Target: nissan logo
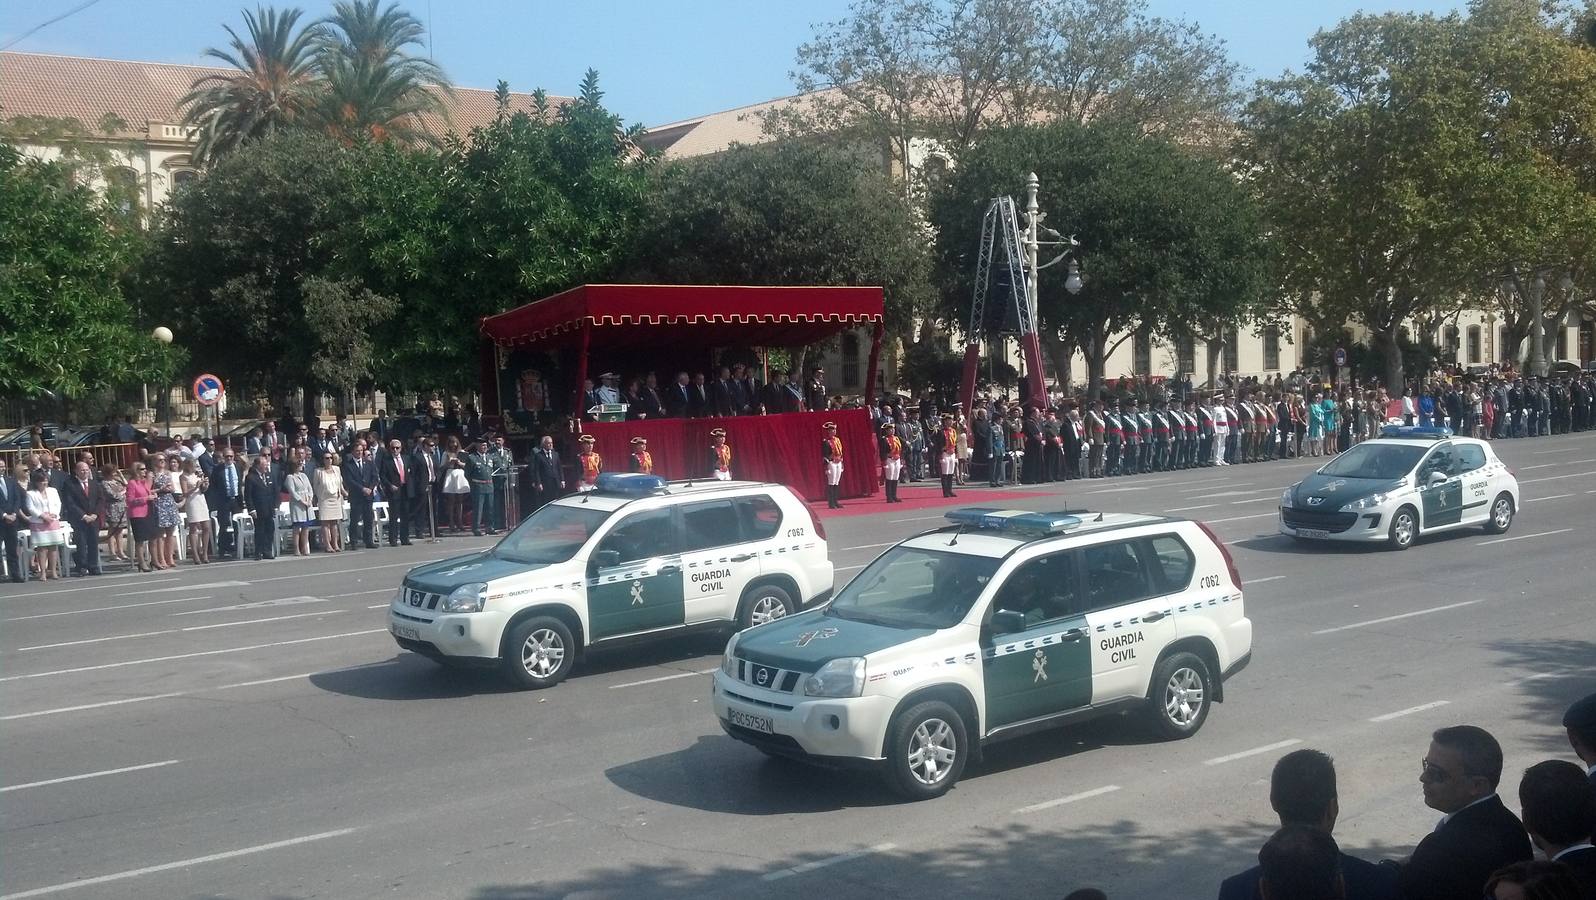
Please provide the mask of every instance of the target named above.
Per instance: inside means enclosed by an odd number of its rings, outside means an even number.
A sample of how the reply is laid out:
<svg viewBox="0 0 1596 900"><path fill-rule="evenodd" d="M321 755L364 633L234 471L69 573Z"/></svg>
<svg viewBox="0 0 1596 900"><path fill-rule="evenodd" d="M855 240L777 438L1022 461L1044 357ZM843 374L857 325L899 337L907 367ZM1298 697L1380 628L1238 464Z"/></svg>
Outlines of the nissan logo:
<svg viewBox="0 0 1596 900"><path fill-rule="evenodd" d="M770 678L770 670L763 667L761 667L756 670L756 680L759 685L763 686L767 684Z"/></svg>

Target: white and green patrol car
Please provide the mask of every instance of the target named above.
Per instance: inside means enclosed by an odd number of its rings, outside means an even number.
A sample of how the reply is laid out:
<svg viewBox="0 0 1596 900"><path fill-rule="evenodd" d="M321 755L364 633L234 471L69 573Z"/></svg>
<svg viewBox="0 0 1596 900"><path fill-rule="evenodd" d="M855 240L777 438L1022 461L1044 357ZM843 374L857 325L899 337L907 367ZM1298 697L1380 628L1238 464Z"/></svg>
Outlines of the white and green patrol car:
<svg viewBox="0 0 1596 900"><path fill-rule="evenodd" d="M550 687L564 679L584 649L700 629L745 628L787 616L830 596L834 580L823 528L808 506L782 485L751 482L669 482L653 474L601 474L596 490L556 500L539 509L490 549L421 566L408 571L388 610L388 627L399 646L444 663L499 668L518 687Z"/></svg>
<svg viewBox="0 0 1596 900"><path fill-rule="evenodd" d="M1481 525L1489 534L1508 531L1520 502L1516 478L1485 441L1454 436L1447 428L1386 426L1379 437L1351 447L1301 481L1284 489L1279 506L1279 532L1297 539L1383 543L1396 550L1406 550L1420 534Z"/></svg>
<svg viewBox="0 0 1596 900"><path fill-rule="evenodd" d="M741 632L729 642L712 686L714 709L726 733L767 753L833 765L861 764L882 769L890 785L913 800L935 797L950 789L985 743L1116 711L1138 711L1163 738L1185 738L1201 728L1212 702L1223 699L1223 682L1251 659L1252 624L1245 614L1240 578L1226 548L1201 524L1188 520L1129 514L1067 514L972 508L948 513L954 524L898 543L864 569L827 606Z"/></svg>

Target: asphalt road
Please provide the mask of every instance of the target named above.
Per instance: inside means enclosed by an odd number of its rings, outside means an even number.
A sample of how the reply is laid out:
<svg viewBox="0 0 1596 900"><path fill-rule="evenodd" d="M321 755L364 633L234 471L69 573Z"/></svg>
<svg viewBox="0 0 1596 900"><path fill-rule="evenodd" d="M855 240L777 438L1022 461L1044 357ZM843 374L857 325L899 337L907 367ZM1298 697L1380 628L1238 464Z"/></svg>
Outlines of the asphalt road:
<svg viewBox="0 0 1596 900"><path fill-rule="evenodd" d="M1221 877L1249 865L1271 828L1266 776L1286 747L1319 747L1335 756L1340 774L1342 847L1370 858L1406 853L1436 821L1419 797L1419 762L1434 727L1466 721L1492 729L1508 751L1504 798L1515 806L1517 773L1542 758L1570 756L1557 722L1566 703L1596 688L1595 542L1596 434L1499 443L1527 501L1506 541L1472 531L1423 540L1407 553L1297 545L1273 533L1279 491L1314 461L1291 461L1062 485L1013 505L1178 513L1208 520L1236 553L1255 630L1255 658L1193 739L1154 744L1131 719L1111 719L1000 745L944 799L902 805L866 775L825 772L770 760L720 734L706 695L721 643L703 637L591 659L566 685L539 693L508 692L490 675L451 672L394 648L381 609L407 566L481 545L469 539L404 548L0 588L0 897L452 898L713 897L1060 896L1081 885L1100 885L1115 899L1214 896ZM882 513L827 519L834 560L846 578L893 541L935 523L937 511L882 508Z"/></svg>

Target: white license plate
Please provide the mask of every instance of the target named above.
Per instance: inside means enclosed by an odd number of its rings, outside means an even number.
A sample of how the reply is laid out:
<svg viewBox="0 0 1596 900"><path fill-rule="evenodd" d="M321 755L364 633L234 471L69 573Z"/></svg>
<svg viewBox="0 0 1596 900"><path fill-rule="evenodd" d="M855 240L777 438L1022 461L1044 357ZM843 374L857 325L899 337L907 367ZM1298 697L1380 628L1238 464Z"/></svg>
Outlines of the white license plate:
<svg viewBox="0 0 1596 900"><path fill-rule="evenodd" d="M391 625L391 631L396 637L414 640L420 640L420 636L417 629L409 627L397 625Z"/></svg>
<svg viewBox="0 0 1596 900"><path fill-rule="evenodd" d="M1298 536L1306 538L1324 539L1329 537L1329 532L1325 530L1315 529L1303 529L1299 528L1297 531Z"/></svg>
<svg viewBox="0 0 1596 900"><path fill-rule="evenodd" d="M771 717L751 714L732 708L728 708L728 721L732 724L765 734L773 734L773 722Z"/></svg>

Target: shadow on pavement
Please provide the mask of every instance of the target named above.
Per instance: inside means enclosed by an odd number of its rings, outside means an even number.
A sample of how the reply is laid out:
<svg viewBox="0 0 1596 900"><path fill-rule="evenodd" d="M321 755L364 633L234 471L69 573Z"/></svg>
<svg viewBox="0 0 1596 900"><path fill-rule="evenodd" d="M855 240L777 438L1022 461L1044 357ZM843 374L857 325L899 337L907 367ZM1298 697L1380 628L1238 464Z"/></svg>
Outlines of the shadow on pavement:
<svg viewBox="0 0 1596 900"><path fill-rule="evenodd" d="M617 863L577 877L552 876L532 883L485 886L471 895L474 900L541 900L568 897L595 898L755 897L841 900L909 896L1057 898L1084 886L1100 887L1114 900L1212 897L1221 879L1256 864L1256 852L1275 824L1243 821L1197 828L1175 824L1179 814L1172 814L1168 828L1148 830L1138 823L1114 818L1110 808L1097 823L1061 825L1041 815L1038 822L971 828L958 838L927 847L895 847L856 858L834 861L848 847L812 852L769 852L772 848L753 845L735 849L752 858L743 864L690 867L671 860L657 847L649 851L653 860ZM904 807L904 818L935 817L957 801L957 791L940 800ZM1398 855L1406 848L1346 845L1344 851L1372 860ZM818 861L832 864L798 871L793 870Z"/></svg>
<svg viewBox="0 0 1596 900"><path fill-rule="evenodd" d="M1500 665L1504 672L1511 672L1521 679L1514 687L1520 696L1518 716L1525 724L1521 736L1552 757L1573 760L1566 733L1560 722L1568 706L1577 700L1596 691L1596 642L1581 640L1552 638L1544 640L1502 640L1487 642L1486 648L1504 655ZM1504 783L1510 782L1516 785L1517 774L1504 774Z"/></svg>
<svg viewBox="0 0 1596 900"><path fill-rule="evenodd" d="M440 665L415 654L401 653L388 661L315 674L310 677L311 683L322 690L347 696L378 700L405 700L444 699L512 692L512 688L493 672L454 669Z"/></svg>

